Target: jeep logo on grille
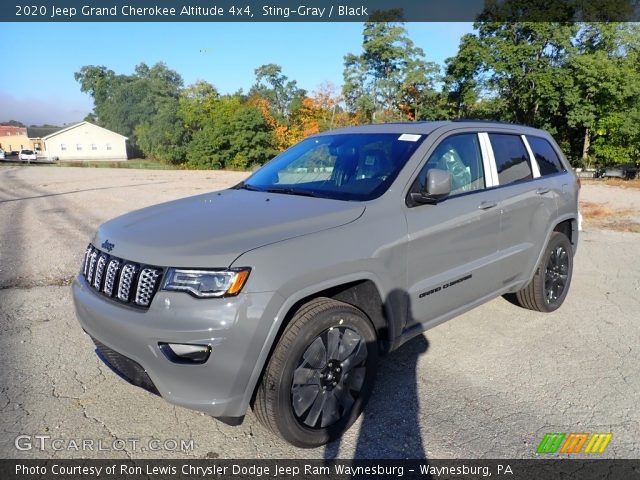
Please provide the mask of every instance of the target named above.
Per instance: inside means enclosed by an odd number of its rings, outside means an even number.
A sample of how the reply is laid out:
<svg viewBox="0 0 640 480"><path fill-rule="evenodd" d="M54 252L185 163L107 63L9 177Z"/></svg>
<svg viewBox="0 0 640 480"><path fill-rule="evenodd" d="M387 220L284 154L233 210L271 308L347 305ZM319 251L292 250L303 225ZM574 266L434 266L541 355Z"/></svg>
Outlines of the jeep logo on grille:
<svg viewBox="0 0 640 480"><path fill-rule="evenodd" d="M109 252L111 252L115 246L112 242L111 244L108 240L105 240L101 245L102 248Z"/></svg>

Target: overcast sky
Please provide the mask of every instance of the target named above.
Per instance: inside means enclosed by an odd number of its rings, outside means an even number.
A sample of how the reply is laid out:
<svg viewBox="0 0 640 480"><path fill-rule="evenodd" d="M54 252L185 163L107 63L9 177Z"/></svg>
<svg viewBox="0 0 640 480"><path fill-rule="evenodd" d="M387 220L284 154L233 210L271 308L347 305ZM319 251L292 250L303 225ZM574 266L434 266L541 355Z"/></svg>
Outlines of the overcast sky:
<svg viewBox="0 0 640 480"><path fill-rule="evenodd" d="M92 108L91 97L80 92L79 85L74 79L74 73L85 65L103 65L118 73L131 74L136 64L143 62L150 64L162 61L181 74L186 84L205 79L224 93L231 93L241 88L247 91L254 81L254 68L267 63L277 63L283 67L283 73L311 92L321 83L328 81L338 86L342 84L343 56L348 53L361 53L362 23L92 23L46 24L0 23L7 48L3 49L3 72L0 76L0 121L14 119L29 125L46 123L59 125L80 121ZM442 64L446 58L455 55L461 35L472 31L471 23L408 23L406 27L414 43L425 51L428 60Z"/></svg>

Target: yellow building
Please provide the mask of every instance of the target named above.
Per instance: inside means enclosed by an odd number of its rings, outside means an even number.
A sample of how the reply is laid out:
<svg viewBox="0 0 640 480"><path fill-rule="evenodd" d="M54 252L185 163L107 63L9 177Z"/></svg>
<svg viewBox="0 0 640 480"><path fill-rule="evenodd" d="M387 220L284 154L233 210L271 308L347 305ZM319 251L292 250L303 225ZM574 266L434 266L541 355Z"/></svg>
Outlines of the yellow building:
<svg viewBox="0 0 640 480"><path fill-rule="evenodd" d="M27 129L22 127L8 126L0 126L0 149L4 150L5 152L18 151L22 149L33 149L34 147L33 143L29 138L27 134Z"/></svg>

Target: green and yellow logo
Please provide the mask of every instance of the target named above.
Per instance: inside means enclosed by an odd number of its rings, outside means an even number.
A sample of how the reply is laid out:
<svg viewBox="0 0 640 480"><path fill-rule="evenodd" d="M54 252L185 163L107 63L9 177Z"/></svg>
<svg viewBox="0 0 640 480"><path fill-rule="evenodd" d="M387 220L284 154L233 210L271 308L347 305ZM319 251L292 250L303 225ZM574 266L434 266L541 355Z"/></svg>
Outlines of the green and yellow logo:
<svg viewBox="0 0 640 480"><path fill-rule="evenodd" d="M603 454L612 437L612 433L546 433L544 436L537 449L537 454L554 454L558 453L565 454L577 454L582 452L589 454Z"/></svg>

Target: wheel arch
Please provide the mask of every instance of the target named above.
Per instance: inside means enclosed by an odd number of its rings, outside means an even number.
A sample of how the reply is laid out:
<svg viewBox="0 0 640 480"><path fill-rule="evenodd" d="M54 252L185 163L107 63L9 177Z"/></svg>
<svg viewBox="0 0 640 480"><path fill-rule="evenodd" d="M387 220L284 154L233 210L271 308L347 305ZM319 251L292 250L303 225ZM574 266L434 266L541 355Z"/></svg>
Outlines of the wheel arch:
<svg viewBox="0 0 640 480"><path fill-rule="evenodd" d="M569 240L572 245L574 252L577 245L578 229L578 224L577 219L573 217L570 217L557 223L552 230L552 232L559 232L565 234ZM551 235L549 234L547 241L548 242Z"/></svg>
<svg viewBox="0 0 640 480"><path fill-rule="evenodd" d="M380 353L384 354L391 350L394 339L402 328L394 323L389 304L383 300L384 294L379 282L371 275L361 275L356 277L339 280L329 284L323 284L303 289L288 297L283 304L267 337L259 362L256 364L245 394L245 400L248 406L253 404L260 381L276 346L286 327L297 310L306 303L316 298L322 297L331 298L351 305L362 311L372 323L379 340Z"/></svg>
<svg viewBox="0 0 640 480"><path fill-rule="evenodd" d="M533 278L539 266L553 233L558 232L565 234L569 239L572 246L573 252L575 254L578 242L578 223L576 215L567 215L558 218L547 232L544 243L538 255L533 268L523 285L527 285Z"/></svg>

